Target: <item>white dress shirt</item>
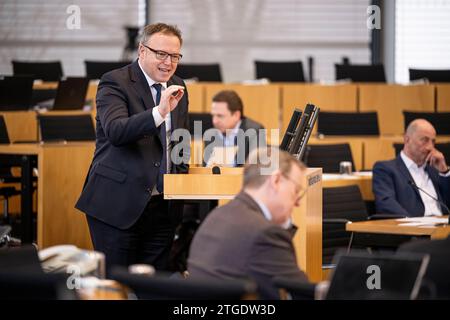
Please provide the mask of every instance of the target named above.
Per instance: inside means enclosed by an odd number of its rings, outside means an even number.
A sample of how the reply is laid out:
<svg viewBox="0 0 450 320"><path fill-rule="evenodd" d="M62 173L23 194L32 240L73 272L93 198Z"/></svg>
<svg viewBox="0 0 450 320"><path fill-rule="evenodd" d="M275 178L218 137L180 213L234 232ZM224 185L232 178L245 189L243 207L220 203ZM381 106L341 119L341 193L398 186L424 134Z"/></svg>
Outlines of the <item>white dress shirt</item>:
<svg viewBox="0 0 450 320"><path fill-rule="evenodd" d="M418 187L424 190L432 196L438 200L438 196L434 186L428 174L425 170L426 164L424 164L420 167L402 151L401 151L400 155L415 183ZM442 215L442 211L440 206L437 201L436 201L422 191L418 190L420 196L424 205L425 209L424 216L438 215Z"/></svg>
<svg viewBox="0 0 450 320"><path fill-rule="evenodd" d="M167 157L166 165L167 163L166 172L169 173L170 171L170 162L171 164L170 157L171 148L170 140L171 124L171 120L170 111L164 119L160 114L156 105L156 97L157 93L156 89L153 85L156 83L160 83L162 85L161 92L167 88L167 82L157 82L150 78L146 73L142 67L138 59L138 64L145 77L150 88L155 106L152 110L152 113L156 127L159 127L165 121L166 135L166 151ZM160 193L156 189L156 184L152 192L152 195Z"/></svg>

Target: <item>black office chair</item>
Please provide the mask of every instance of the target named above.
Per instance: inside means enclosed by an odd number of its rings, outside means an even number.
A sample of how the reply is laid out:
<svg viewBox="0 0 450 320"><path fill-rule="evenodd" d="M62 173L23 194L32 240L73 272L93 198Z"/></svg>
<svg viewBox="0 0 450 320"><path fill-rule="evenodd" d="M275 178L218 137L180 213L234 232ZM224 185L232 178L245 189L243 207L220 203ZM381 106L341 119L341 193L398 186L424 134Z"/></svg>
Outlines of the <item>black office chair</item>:
<svg viewBox="0 0 450 320"><path fill-rule="evenodd" d="M377 112L326 112L322 111L319 115L318 120L318 132L325 135L379 135L379 129Z"/></svg>
<svg viewBox="0 0 450 320"><path fill-rule="evenodd" d="M183 79L195 79L200 82L222 82L222 76L220 66L219 64L179 64L175 72L176 75Z"/></svg>
<svg viewBox="0 0 450 320"><path fill-rule="evenodd" d="M342 187L323 188L323 227L322 240L323 238L322 264L326 266L330 265L336 252L340 249L351 247L351 234L345 230L346 222L354 222L367 220L368 216L366 206L359 188L356 184Z"/></svg>
<svg viewBox="0 0 450 320"><path fill-rule="evenodd" d="M316 284L311 283L307 282L302 282L297 280L295 281L288 277L277 276L279 277L274 277L272 281L275 286L281 290L284 290L291 296L286 299L299 300L314 300L315 296L315 292ZM282 299L283 298L281 293L280 295Z"/></svg>
<svg viewBox="0 0 450 320"><path fill-rule="evenodd" d="M101 79L102 75L106 73L115 69L118 69L123 67L131 63L131 61L90 61L86 60L85 62L84 60L86 71L86 77L89 79Z"/></svg>
<svg viewBox="0 0 450 320"><path fill-rule="evenodd" d="M270 61L255 61L256 75L255 73L256 79L266 78L273 82L306 82L304 76L303 65L301 61L278 62Z"/></svg>
<svg viewBox="0 0 450 320"><path fill-rule="evenodd" d="M13 60L12 62L14 75L27 75L31 76L35 79L40 79L44 81L59 81L63 76L62 65L60 61L39 62L35 61L17 61Z"/></svg>
<svg viewBox="0 0 450 320"><path fill-rule="evenodd" d="M184 279L158 274L152 277L146 275L130 274L123 268L114 266L111 270L110 278L115 280L131 289L138 299L171 300L177 299L194 300L202 299L213 300L217 299L222 300L236 300L246 298L252 298L256 297L256 284L251 281L241 280L228 280L194 279L189 278Z"/></svg>
<svg viewBox="0 0 450 320"><path fill-rule="evenodd" d="M410 122L416 119L421 118L426 120L430 122L434 127L438 135L450 135L450 112L423 112L403 111L404 119L404 127L405 131Z"/></svg>
<svg viewBox="0 0 450 320"><path fill-rule="evenodd" d="M95 141L95 130L91 115L90 114L80 115L49 115L39 114L37 117L40 131L41 141L46 142L58 141L62 140L67 141Z"/></svg>
<svg viewBox="0 0 450 320"><path fill-rule="evenodd" d="M440 82L444 83L446 82L450 82L450 70L434 70L418 69L414 69L410 68L409 73L410 81L415 80L423 79L427 79L430 82Z"/></svg>
<svg viewBox="0 0 450 320"><path fill-rule="evenodd" d="M383 64L367 65L362 65L340 64L335 64L335 70L336 80L350 79L353 82L379 82L386 83L386 78Z"/></svg>
<svg viewBox="0 0 450 320"><path fill-rule="evenodd" d="M29 76L4 76L0 81L0 110L5 111L28 110L32 105L33 87L34 79Z"/></svg>
<svg viewBox="0 0 450 320"><path fill-rule="evenodd" d="M194 135L194 128L195 122L200 122L201 124L201 131L202 137L206 130L213 128L212 117L210 113L189 113L189 131L191 135Z"/></svg>
<svg viewBox="0 0 450 320"><path fill-rule="evenodd" d="M307 146L303 160L305 164L309 167L319 167L323 168L323 173L339 173L341 161L350 161L352 164L352 171L355 171L355 168L351 151L349 143L343 144L332 144L310 145Z"/></svg>

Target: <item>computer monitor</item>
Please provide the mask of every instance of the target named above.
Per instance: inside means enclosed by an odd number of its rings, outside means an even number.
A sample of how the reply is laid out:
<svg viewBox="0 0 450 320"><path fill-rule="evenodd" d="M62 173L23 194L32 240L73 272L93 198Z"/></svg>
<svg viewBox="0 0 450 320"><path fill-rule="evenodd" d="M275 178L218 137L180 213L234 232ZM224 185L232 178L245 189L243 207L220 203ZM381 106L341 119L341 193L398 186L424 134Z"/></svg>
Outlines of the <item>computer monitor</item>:
<svg viewBox="0 0 450 320"><path fill-rule="evenodd" d="M353 250L350 254L340 250L336 255L333 261L336 265L331 277L330 285L325 299L366 300L385 299L403 300L414 299L417 297L423 277L427 268L430 256L426 255L407 253L384 253L370 254L364 251Z"/></svg>
<svg viewBox="0 0 450 320"><path fill-rule="evenodd" d="M312 132L314 126L316 122L320 110L321 109L312 104L307 104L300 119L300 121L296 130L292 141L289 146L288 152L293 155L300 160L302 159L306 149L307 143Z"/></svg>
<svg viewBox="0 0 450 320"><path fill-rule="evenodd" d="M290 143L295 135L296 130L302 114L302 110L295 108L292 115L287 129L283 137L280 147L281 150L288 151Z"/></svg>
<svg viewBox="0 0 450 320"><path fill-rule="evenodd" d="M86 114L84 115L70 115L66 116L54 115L56 116L48 115L38 115L38 120L41 137L41 141L46 142L71 141L95 141L95 130L92 119L91 114Z"/></svg>

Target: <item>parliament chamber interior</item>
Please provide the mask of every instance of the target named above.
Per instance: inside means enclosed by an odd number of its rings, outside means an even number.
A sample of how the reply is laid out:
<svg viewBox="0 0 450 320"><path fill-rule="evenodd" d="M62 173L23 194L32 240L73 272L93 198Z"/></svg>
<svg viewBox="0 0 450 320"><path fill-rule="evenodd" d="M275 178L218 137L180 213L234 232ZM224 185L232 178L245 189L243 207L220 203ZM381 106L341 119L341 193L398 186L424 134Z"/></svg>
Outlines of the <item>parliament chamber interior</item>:
<svg viewBox="0 0 450 320"><path fill-rule="evenodd" d="M332 2L323 0L209 1L204 6L195 1L130 0L110 1L48 1L6 0L0 4L0 272L0 300L260 300L438 300L450 298L450 223L450 57L450 1L364 0ZM268 149L289 163L289 169L278 168L254 178L252 168L267 168L250 162L251 155ZM232 109L230 96L238 98L238 109ZM289 215L279 224L277 216Z"/></svg>

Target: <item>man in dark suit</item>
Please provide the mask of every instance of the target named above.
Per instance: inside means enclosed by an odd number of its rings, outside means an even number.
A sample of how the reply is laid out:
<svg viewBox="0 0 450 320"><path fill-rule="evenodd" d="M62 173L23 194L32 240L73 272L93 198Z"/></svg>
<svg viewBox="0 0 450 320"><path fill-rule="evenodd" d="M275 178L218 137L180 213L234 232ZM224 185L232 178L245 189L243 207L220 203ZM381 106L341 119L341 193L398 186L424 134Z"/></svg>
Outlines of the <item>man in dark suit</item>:
<svg viewBox="0 0 450 320"><path fill-rule="evenodd" d="M423 288L418 296L422 298L441 299L450 299L450 278L448 275L450 268L450 236L445 239L439 240L426 240L412 241L400 246L399 251L404 252L410 252L426 254L430 254L430 260L424 277Z"/></svg>
<svg viewBox="0 0 450 320"><path fill-rule="evenodd" d="M211 113L213 125L218 131L214 139L209 140L206 137L204 157L206 164L212 165L221 163L211 163L214 147L224 148L237 147L237 151L232 163L225 163L225 165L232 166L243 166L247 157L252 150L256 148L265 146L265 133L264 131L259 139L259 133L264 127L259 123L249 118L244 116L243 104L241 99L235 91L231 90L224 90L216 93L212 100Z"/></svg>
<svg viewBox="0 0 450 320"><path fill-rule="evenodd" d="M450 204L450 173L443 154L434 148L436 133L434 127L427 121L423 119L417 119L410 123L404 136L404 148L395 160L377 162L373 169L373 191L375 195L376 212L380 214L392 214L405 217L409 216L440 215L448 213L447 208L438 202L445 203L448 208Z"/></svg>
<svg viewBox="0 0 450 320"><path fill-rule="evenodd" d="M299 268L297 264L292 239L296 229L290 223L291 212L298 204L303 193L302 176L305 169L304 165L288 153L274 148L268 157L269 161L264 157L267 151L263 149L254 150L249 156L248 163L244 168L243 189L231 202L212 211L201 225L194 237L190 250L188 264L188 270L192 278L240 279L249 278L257 283L261 297L265 299L279 299L278 291L272 282L274 276L284 276L300 281L307 281L307 277Z"/></svg>
<svg viewBox="0 0 450 320"><path fill-rule="evenodd" d="M189 168L186 161L179 164L169 156L174 145L170 138L170 133L179 128L188 129L188 98L184 82L173 74L182 56L180 52L182 42L181 33L176 27L160 23L144 27L138 50L138 60L127 66L107 73L101 79L97 94L96 139L96 151L82 193L75 207L86 213L94 249L105 253L107 266L141 263L152 264L159 270L167 267L169 251L173 240L175 227L180 221L182 209L173 203L163 200L163 173L186 173ZM184 149L188 155L189 150Z"/></svg>

